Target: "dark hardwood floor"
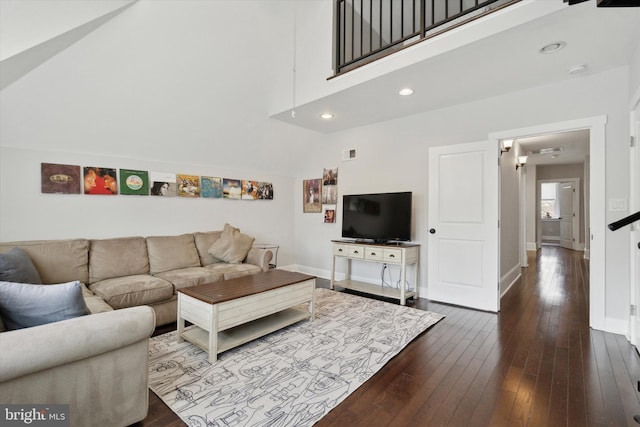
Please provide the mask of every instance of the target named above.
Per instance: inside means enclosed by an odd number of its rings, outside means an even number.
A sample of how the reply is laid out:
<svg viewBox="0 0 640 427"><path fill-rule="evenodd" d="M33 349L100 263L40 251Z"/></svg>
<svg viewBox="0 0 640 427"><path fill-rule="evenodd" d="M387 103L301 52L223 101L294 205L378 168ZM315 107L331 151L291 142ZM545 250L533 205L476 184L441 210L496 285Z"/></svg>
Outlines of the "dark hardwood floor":
<svg viewBox="0 0 640 427"><path fill-rule="evenodd" d="M409 304L421 309L443 313L447 317L413 342L374 376L318 422L317 426L635 426L633 416L640 413L640 400L634 384L640 379L640 359L636 351L623 336L592 330L588 327L588 263L582 257L582 253L545 245L542 250L529 255L529 267L523 270L522 279L502 298L500 315L436 303L421 299ZM186 425L150 391L149 416L137 426L182 426ZM172 326L156 331L164 334Z"/></svg>

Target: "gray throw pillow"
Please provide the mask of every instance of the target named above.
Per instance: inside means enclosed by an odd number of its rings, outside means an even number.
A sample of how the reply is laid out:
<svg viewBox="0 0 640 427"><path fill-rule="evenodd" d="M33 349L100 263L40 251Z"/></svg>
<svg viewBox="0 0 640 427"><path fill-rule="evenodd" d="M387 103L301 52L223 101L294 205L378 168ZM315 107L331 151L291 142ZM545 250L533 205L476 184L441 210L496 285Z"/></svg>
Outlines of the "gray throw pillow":
<svg viewBox="0 0 640 427"><path fill-rule="evenodd" d="M62 284L46 285L6 282L0 280L0 314L7 330L13 330L31 327L86 315L89 311L84 301L81 284L77 281Z"/></svg>
<svg viewBox="0 0 640 427"><path fill-rule="evenodd" d="M8 252L0 254L0 281L14 282L21 283L41 284L41 278L30 257L24 250L14 247Z"/></svg>
<svg viewBox="0 0 640 427"><path fill-rule="evenodd" d="M219 239L213 243L208 252L215 257L231 264L238 264L243 262L252 246L255 239L254 238L240 232L240 230L226 223Z"/></svg>

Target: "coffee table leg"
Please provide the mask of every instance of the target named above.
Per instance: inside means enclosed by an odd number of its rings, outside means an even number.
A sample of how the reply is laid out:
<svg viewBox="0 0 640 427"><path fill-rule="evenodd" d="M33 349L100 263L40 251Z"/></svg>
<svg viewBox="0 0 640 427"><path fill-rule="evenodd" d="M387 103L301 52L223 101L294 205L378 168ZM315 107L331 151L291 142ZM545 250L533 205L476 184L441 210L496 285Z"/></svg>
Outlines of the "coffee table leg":
<svg viewBox="0 0 640 427"><path fill-rule="evenodd" d="M209 331L209 341L208 345L209 351L209 362L213 363L217 361L217 342L218 330L217 326L218 320L218 308L217 304L211 304L211 327Z"/></svg>
<svg viewBox="0 0 640 427"><path fill-rule="evenodd" d="M314 314L315 306L315 291L316 283L315 285L315 280L314 278L312 285L312 292L311 299L309 303L310 319L312 321L314 320L315 312Z"/></svg>
<svg viewBox="0 0 640 427"><path fill-rule="evenodd" d="M184 339L182 336L184 330L185 322L185 321L181 314L181 295L182 294L178 293L177 310L177 342L180 343L184 341Z"/></svg>

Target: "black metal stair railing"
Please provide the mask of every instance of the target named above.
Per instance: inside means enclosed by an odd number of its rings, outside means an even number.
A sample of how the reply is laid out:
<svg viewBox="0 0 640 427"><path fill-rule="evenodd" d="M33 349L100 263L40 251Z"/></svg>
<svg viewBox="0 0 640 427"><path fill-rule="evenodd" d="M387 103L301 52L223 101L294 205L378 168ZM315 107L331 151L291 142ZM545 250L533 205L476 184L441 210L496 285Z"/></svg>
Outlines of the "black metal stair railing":
<svg viewBox="0 0 640 427"><path fill-rule="evenodd" d="M336 33L335 60L336 75L345 72L402 48L406 45L429 37L447 25L459 25L477 17L520 0L340 0L336 0L335 9L335 29Z"/></svg>
<svg viewBox="0 0 640 427"><path fill-rule="evenodd" d="M637 212L619 220L609 224L608 227L611 231L615 231L619 229L636 221L640 221L640 211Z"/></svg>

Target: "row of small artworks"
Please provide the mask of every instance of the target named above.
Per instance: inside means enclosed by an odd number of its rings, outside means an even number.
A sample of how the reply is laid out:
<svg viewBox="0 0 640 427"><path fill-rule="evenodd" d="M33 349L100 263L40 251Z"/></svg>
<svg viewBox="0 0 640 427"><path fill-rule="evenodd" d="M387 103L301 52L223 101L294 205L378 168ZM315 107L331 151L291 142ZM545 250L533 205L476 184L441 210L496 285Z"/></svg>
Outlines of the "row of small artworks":
<svg viewBox="0 0 640 427"><path fill-rule="evenodd" d="M246 180L194 175L124 169L111 168L47 163L41 163L41 193L103 195L115 195L170 196L238 199L255 200L273 200L273 183L251 180Z"/></svg>

